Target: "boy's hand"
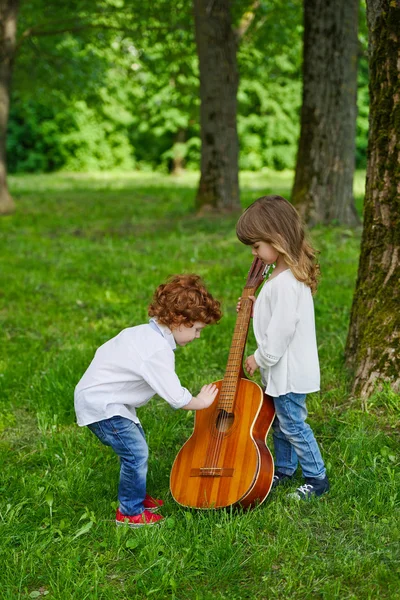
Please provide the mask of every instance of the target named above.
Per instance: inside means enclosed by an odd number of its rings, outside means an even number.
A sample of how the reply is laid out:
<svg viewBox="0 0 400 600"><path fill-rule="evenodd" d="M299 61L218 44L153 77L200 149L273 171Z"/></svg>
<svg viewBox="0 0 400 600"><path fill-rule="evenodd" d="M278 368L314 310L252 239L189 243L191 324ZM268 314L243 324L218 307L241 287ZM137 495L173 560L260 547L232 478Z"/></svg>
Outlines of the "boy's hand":
<svg viewBox="0 0 400 600"><path fill-rule="evenodd" d="M253 304L251 312L251 317L253 317L254 309L254 304L256 300L256 297L254 296L250 296L248 297L251 301L252 299ZM236 307L236 311L239 312L241 307L241 302L242 298L240 296L239 298Z"/></svg>
<svg viewBox="0 0 400 600"><path fill-rule="evenodd" d="M254 355L251 355L245 359L245 367L250 376L252 376L259 367L259 366L256 362Z"/></svg>
<svg viewBox="0 0 400 600"><path fill-rule="evenodd" d="M197 396L192 398L188 404L183 407L183 409L188 410L199 410L207 408L212 404L216 397L218 393L218 387L214 384L208 384L203 386Z"/></svg>
<svg viewBox="0 0 400 600"><path fill-rule="evenodd" d="M205 404L202 408L207 408L212 404L218 393L218 387L213 384L208 384L203 386L197 396L197 398Z"/></svg>

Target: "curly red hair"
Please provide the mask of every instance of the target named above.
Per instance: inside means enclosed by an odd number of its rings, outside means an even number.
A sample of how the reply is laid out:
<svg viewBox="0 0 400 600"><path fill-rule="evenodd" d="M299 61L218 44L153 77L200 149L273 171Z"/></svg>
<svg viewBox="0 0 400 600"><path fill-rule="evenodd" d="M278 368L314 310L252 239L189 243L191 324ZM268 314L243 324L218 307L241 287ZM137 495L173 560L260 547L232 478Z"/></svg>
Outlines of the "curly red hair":
<svg viewBox="0 0 400 600"><path fill-rule="evenodd" d="M185 327L190 327L197 321L207 324L212 324L216 322L221 318L222 314L219 301L213 298L206 288L200 277L194 274L183 274L171 276L166 283L158 286L154 294L153 301L149 306L148 313L150 317L155 317L159 323L167 326L176 328L183 324Z"/></svg>

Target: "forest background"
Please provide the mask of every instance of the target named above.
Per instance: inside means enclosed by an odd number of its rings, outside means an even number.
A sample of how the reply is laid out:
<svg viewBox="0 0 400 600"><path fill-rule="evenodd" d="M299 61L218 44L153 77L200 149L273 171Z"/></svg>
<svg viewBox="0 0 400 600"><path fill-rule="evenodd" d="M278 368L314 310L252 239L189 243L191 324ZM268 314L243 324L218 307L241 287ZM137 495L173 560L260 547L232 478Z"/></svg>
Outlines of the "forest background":
<svg viewBox="0 0 400 600"><path fill-rule="evenodd" d="M380 387L362 397L354 393L344 358L360 250L362 219L365 226L365 169L368 165L368 56L365 5L361 3L358 41L358 105L354 194L359 225L320 224L309 231L321 264L322 277L315 304L322 377L321 392L308 397L309 418L324 453L332 485L330 493L314 503L294 503L281 488L255 510L195 511L181 509L170 496L168 476L176 453L193 430L193 414L172 410L157 397L140 411L150 446L149 491L165 499L166 526L135 531L114 527L118 465L113 454L86 431L76 427L72 392L98 346L127 326L145 321L153 289L172 272L197 271L223 304L224 317L218 326L207 328L199 341L177 353L177 370L182 382L195 392L205 383L223 377L236 317L235 305L243 287L252 255L234 236L238 212L195 212L200 160L199 77L191 2L158 0L152 3L130 2L136 9L121 16L122 0L23 1L20 6L7 141L8 185L16 206L14 213L1 218L0 318L1 322L0 407L0 596L6 600L45 597L65 600L145 598L263 600L268 598L321 599L399 598L399 404L396 354ZM238 118L241 208L267 192L291 196L299 135L302 85L303 2L275 0L257 3L259 16L243 34L238 50L239 73ZM386 332L376 349L383 357L391 348L399 289L389 285L395 279L398 225L376 227L377 220L370 218L373 249L367 248L366 270L379 281L371 284L364 272L360 279L376 303L361 290L358 329L371 331L371 323ZM398 199L389 185L389 200L369 194L385 218ZM233 2L232 24L236 25L251 2ZM387 261L385 267L370 268L372 251ZM247 353L254 351L254 337L250 331ZM383 125L395 140L389 118ZM400 28L394 25L388 38L395 38ZM378 73L391 72L378 64ZM392 169L394 189L398 171ZM302 482L299 472L293 485Z"/></svg>
<svg viewBox="0 0 400 600"><path fill-rule="evenodd" d="M37 34L22 43L15 66L7 143L8 169L10 173L101 170L157 170L166 173L199 168L200 152L198 66L191 6L188 2L160 3L159 14L166 13L165 22L149 21L148 14L134 13L137 20L131 32L84 28L74 32L74 20L46 27L52 35L41 35L41 21L51 17L53 8L37 2L25 2L22 6L18 25L21 32L36 28ZM258 171L265 167L275 170L294 169L300 126L303 31L302 2L298 0L287 2L273 0L262 4L257 23L241 41L238 50L239 85L238 98L238 131L240 148L239 165L242 170ZM356 144L356 167L365 169L368 134L368 67L365 4L360 9L359 43L358 108ZM80 16L84 26L87 16L94 20L97 15L89 12ZM109 4L119 10L117 0Z"/></svg>

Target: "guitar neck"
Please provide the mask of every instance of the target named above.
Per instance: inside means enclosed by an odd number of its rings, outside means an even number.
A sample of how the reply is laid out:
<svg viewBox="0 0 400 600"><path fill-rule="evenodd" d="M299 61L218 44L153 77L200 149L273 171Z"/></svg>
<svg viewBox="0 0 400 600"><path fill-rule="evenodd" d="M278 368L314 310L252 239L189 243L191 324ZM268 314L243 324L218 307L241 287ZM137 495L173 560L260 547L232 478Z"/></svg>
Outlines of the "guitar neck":
<svg viewBox="0 0 400 600"><path fill-rule="evenodd" d="M243 373L242 363L253 305L253 301L249 298L254 295L257 287L249 287L245 286L241 298L241 306L237 318L225 373L218 402L218 408L230 412L232 411L235 398L238 381Z"/></svg>

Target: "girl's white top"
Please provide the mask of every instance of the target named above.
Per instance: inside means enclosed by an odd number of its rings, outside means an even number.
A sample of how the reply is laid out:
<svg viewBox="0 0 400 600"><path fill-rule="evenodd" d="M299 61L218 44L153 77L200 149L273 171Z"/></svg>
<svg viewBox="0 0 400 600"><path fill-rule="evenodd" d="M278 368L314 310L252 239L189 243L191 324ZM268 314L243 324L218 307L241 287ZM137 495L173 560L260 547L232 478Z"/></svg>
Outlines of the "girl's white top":
<svg viewBox="0 0 400 600"><path fill-rule="evenodd" d="M315 327L314 306L310 288L297 280L289 269L265 282L255 303L254 310L253 326L258 348L253 356L260 368L262 380L268 395L275 397L291 392L305 394L320 390L320 375Z"/></svg>
<svg viewBox="0 0 400 600"><path fill-rule="evenodd" d="M78 425L83 426L118 415L139 423L135 408L146 404L157 393L174 408L181 408L190 402L192 394L182 386L175 372L175 361L174 350L176 346L174 338L169 328L157 323L158 332L148 324L125 329L98 349L91 363L75 389L75 409Z"/></svg>

